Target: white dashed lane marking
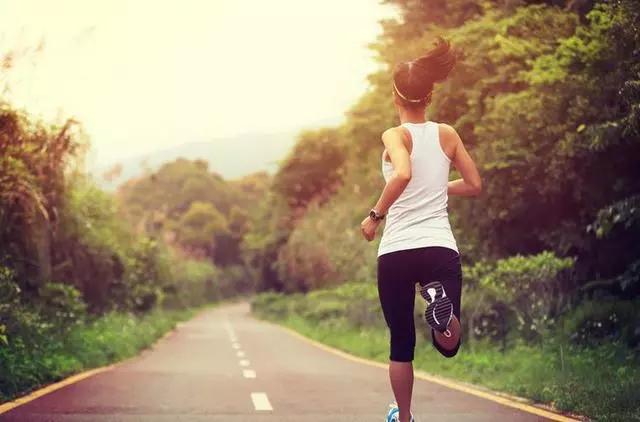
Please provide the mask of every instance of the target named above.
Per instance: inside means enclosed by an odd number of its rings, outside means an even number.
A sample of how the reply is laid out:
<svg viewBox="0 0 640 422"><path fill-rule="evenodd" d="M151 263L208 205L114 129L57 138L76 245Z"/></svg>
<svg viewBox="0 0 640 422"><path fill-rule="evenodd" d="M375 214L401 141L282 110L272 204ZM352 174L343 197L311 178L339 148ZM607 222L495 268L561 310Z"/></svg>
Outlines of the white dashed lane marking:
<svg viewBox="0 0 640 422"><path fill-rule="evenodd" d="M251 398L253 402L254 407L256 411L272 411L273 409L266 394L267 393L258 392L256 393L251 393Z"/></svg>
<svg viewBox="0 0 640 422"><path fill-rule="evenodd" d="M258 410L272 410L271 405L265 393L252 393L252 400L257 411ZM224 325L227 332L232 343L232 347L236 350L236 356L239 358L243 358L246 356L244 351L240 350L240 345L231 325L228 323ZM243 369L243 377L249 379L256 379L256 371L249 369ZM246 359L239 360L239 365L243 367L250 367L250 361Z"/></svg>
<svg viewBox="0 0 640 422"><path fill-rule="evenodd" d="M230 322L228 320L225 324L225 328L231 341L231 345L234 350L236 350L236 356L240 359L238 363L242 367L247 368L242 370L243 377L249 379L256 379L256 374L255 370L249 369L250 361L245 358L245 352L241 350L241 346L237 339L237 337ZM256 411L272 411L273 409L266 393L262 392L251 393L251 399Z"/></svg>

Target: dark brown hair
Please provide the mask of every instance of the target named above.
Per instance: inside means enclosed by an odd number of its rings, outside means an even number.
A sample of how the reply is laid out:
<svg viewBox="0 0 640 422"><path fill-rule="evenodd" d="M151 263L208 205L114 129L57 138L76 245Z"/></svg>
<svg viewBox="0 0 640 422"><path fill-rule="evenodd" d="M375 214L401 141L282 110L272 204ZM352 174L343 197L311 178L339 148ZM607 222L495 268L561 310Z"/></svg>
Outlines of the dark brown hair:
<svg viewBox="0 0 640 422"><path fill-rule="evenodd" d="M456 57L449 42L442 37L438 37L435 42L433 48L429 50L426 54L412 61L400 63L396 67L394 71L393 78L396 93L404 105L408 107L421 107L426 105L430 102L434 84L445 80L456 64Z"/></svg>

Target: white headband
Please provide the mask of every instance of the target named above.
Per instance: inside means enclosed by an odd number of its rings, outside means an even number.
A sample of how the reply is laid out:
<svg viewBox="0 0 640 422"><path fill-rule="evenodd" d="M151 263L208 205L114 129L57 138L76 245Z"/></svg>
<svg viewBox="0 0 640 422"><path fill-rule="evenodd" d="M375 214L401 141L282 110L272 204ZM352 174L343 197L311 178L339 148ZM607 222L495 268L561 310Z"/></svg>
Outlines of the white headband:
<svg viewBox="0 0 640 422"><path fill-rule="evenodd" d="M417 103L422 102L430 98L431 94L431 93L425 97L421 99L410 99L404 96L399 90L396 85L395 81L394 80L393 84L395 92L404 100L411 103Z"/></svg>

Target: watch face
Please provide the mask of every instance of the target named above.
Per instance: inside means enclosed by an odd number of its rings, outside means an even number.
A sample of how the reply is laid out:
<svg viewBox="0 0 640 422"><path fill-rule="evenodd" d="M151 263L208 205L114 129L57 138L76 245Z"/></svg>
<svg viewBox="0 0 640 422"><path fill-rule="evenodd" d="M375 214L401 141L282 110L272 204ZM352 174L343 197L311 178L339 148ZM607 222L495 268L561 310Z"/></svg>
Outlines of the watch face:
<svg viewBox="0 0 640 422"><path fill-rule="evenodd" d="M383 216L379 215L375 210L371 210L369 215L371 219L375 221L379 221L383 219Z"/></svg>

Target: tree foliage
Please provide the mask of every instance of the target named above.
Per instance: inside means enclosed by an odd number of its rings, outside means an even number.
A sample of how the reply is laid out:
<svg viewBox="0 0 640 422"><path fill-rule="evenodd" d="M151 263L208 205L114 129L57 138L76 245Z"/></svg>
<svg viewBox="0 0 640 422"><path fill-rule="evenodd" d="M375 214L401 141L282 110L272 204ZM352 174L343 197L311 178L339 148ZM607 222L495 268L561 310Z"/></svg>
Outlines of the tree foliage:
<svg viewBox="0 0 640 422"><path fill-rule="evenodd" d="M253 209L262 196L270 180L270 176L263 172L250 175L238 180L226 181L220 176L209 170L207 161L178 159L162 166L156 171L135 180L131 180L120 187L118 194L120 208L127 219L142 232L169 239L172 244L184 254L208 258L215 264L221 266L241 264L240 244L247 229L248 209Z"/></svg>
<svg viewBox="0 0 640 422"><path fill-rule="evenodd" d="M640 10L634 1L558 1L388 0L398 11L399 18L382 21L383 34L371 45L382 67L369 76L370 88L347 113L345 123L333 131L340 138L333 143L344 157L339 186L329 197L313 202L316 183L314 165L300 164L316 150L301 138L290 157L282 164L264 204L254 216L245 241L251 265L261 266L259 288L287 291L304 291L347 281L373 278L375 273L375 248L360 239L356 228L381 191L384 182L380 174L381 132L398 123L392 96L391 71L397 62L421 56L436 35L445 35L457 50L460 62L447 82L436 87L427 118L453 124L479 165L485 188L480 199L450 198L450 217L467 271L465 293L468 322L491 338L503 340L511 333L521 339L535 340L550 319L559 318L578 306L587 322L590 307L580 305L581 301L602 300L604 309L613 309L618 300L636 304L640 293L637 204L640 190L640 126L638 118L640 107ZM626 318L622 324L633 324L634 318Z"/></svg>

